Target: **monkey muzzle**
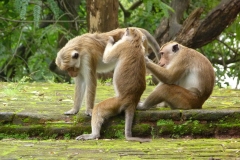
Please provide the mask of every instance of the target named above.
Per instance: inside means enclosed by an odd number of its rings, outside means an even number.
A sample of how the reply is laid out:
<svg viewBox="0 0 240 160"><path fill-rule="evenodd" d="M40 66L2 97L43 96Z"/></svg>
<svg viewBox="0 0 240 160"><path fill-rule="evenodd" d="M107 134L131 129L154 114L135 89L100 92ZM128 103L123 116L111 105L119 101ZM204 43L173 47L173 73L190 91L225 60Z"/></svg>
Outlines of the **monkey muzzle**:
<svg viewBox="0 0 240 160"><path fill-rule="evenodd" d="M79 68L71 67L67 69L67 71L70 77L76 77L77 76L79 72Z"/></svg>

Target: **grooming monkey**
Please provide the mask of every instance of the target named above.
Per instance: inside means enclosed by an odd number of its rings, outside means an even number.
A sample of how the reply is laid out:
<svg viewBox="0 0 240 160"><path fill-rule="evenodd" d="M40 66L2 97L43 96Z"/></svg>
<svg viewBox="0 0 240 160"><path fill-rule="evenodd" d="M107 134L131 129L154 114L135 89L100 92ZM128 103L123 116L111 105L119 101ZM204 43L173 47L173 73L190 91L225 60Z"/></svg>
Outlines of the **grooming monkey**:
<svg viewBox="0 0 240 160"><path fill-rule="evenodd" d="M208 99L212 92L214 85L215 80L215 76L213 68L211 64L207 58L200 53L193 49L188 48L176 42L171 41L167 43L161 47L160 52L161 58L158 65L153 63L147 58L145 58L147 68L154 76L161 81L151 94L147 97L143 103L139 103L137 109L147 109L156 105L161 102L166 102L173 109L201 109L204 102Z"/></svg>
<svg viewBox="0 0 240 160"><path fill-rule="evenodd" d="M143 41L145 41L145 37L138 29L134 28L129 28L131 29L126 29L126 31L121 39L114 44L114 39L110 36L106 47L104 52L103 59L103 63L108 63L115 62L116 65L113 77L113 81L116 97L110 98L99 103L93 108L91 124L92 128L92 134L85 134L81 135L76 138L77 140L84 139L84 140L91 139L99 138L101 126L105 119L118 114L123 111L125 111L125 136L127 140L144 142L145 141L150 141L150 139L144 139L136 137L132 137L132 132L131 132L133 117L134 119L134 112L142 94L146 87L145 74L146 70L145 66L144 57L145 49L143 45Z"/></svg>
<svg viewBox="0 0 240 160"><path fill-rule="evenodd" d="M113 70L116 62L112 61L112 62L106 64L102 62L102 58L104 50L110 35L111 35L116 43L123 35L126 29L117 29L112 31L104 33L98 33L92 34L88 33L74 38L69 41L58 53L56 59L56 63L58 67L62 70L66 70L71 77L75 77L75 91L74 104L73 108L64 114L77 114L82 104L83 98L86 91L86 114L91 116L92 109L94 105L97 81L97 73L105 73ZM159 52L158 54L160 48L158 44L155 39L151 36L149 32L143 29L137 28L146 36L146 40L144 42L144 46L147 53L147 48L149 44L153 50L157 58L159 58Z"/></svg>

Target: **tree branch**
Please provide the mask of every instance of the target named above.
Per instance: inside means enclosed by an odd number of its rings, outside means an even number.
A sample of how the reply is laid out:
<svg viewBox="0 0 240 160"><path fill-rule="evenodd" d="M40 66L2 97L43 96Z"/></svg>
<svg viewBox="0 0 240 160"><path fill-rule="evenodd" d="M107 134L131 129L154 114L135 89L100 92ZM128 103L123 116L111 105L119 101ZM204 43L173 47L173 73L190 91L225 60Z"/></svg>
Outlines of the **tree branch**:
<svg viewBox="0 0 240 160"><path fill-rule="evenodd" d="M127 10L125 9L123 5L119 2L119 5L122 11L123 11L124 17L124 21L125 23L125 19L128 17L130 17L131 13Z"/></svg>
<svg viewBox="0 0 240 160"><path fill-rule="evenodd" d="M240 61L240 57L236 58L232 58L225 60L221 59L217 58L219 59L213 58L215 59L210 59L211 63L216 64L220 64L221 65L228 64L235 63ZM218 55L221 53L215 53L214 54ZM224 62L224 64L223 64L223 60Z"/></svg>
<svg viewBox="0 0 240 160"><path fill-rule="evenodd" d="M138 0L140 1L135 1L137 2L133 3L131 7L130 6L128 10L130 11L135 9L140 6L143 2L143 0Z"/></svg>
<svg viewBox="0 0 240 160"><path fill-rule="evenodd" d="M218 43L219 41L221 43L231 51L234 53L234 57L236 57L238 55L238 51L237 50L232 48L227 44L225 42L218 39Z"/></svg>
<svg viewBox="0 0 240 160"><path fill-rule="evenodd" d="M177 0L173 0L171 4L170 3L171 8L173 8L175 12L171 12L168 14L170 14L169 18L164 18L161 22L159 26L156 30L154 35L157 40L158 41L160 46L169 41L173 39L182 27L181 23L179 22L183 19L183 15L186 9L188 8L190 0L180 0L182 1Z"/></svg>
<svg viewBox="0 0 240 160"><path fill-rule="evenodd" d="M185 1L174 0L170 6L175 9L175 15L170 16L168 20L164 19L157 29L156 28L155 36L160 46L161 45L173 39L178 42L186 46L193 48L199 48L203 46L217 38L223 31L227 27L232 23L237 16L240 11L240 0L224 0L217 6L201 21L200 18L203 9L199 8L193 11L183 24L179 31L179 19L175 17L180 14L176 12L177 10L176 4L183 3L187 4L188 2L187 0ZM181 13L187 9L187 5L182 5L186 7L185 9L181 8ZM169 26L169 28L166 27Z"/></svg>
<svg viewBox="0 0 240 160"><path fill-rule="evenodd" d="M120 1L119 0L119 5L122 11L123 11L124 17L124 22L126 25L127 20L131 15L131 11L135 9L140 6L143 2L143 0L139 0L134 3L126 10L123 5L122 5Z"/></svg>
<svg viewBox="0 0 240 160"><path fill-rule="evenodd" d="M194 48L198 48L203 46L217 38L224 30L226 28L234 21L240 11L240 1L238 0L223 0L220 4L211 11L208 15L199 25L196 29L196 31L195 35L192 40L192 43L190 43L190 47Z"/></svg>

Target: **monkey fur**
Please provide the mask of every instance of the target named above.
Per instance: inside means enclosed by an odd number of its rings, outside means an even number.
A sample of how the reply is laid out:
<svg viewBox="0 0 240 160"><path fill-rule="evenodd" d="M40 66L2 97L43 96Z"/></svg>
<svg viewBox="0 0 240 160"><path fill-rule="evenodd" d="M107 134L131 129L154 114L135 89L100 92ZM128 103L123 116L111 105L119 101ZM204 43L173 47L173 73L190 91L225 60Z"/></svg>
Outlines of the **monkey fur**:
<svg viewBox="0 0 240 160"><path fill-rule="evenodd" d="M126 29L122 28L123 29L116 29L112 31L104 33L96 33L92 34L88 33L74 38L68 41L68 43L57 53L56 62L57 66L62 70L66 70L70 76L75 78L75 89L74 104L73 108L65 113L65 114L69 115L78 113L83 101L84 96L86 91L86 114L91 116L92 111L94 104L96 91L97 79L97 73L105 73L113 70L116 62L112 61L112 62L106 64L102 62L103 53L109 38L109 36L113 37L114 41L117 42L123 35ZM157 58L159 58L159 50L160 48L158 44L148 31L140 28L137 28L145 35L146 39L144 43L145 50L147 53L148 45L152 48Z"/></svg>
<svg viewBox="0 0 240 160"><path fill-rule="evenodd" d="M160 51L161 58L158 65L152 62L147 58L145 58L147 68L160 82L154 90L145 100L143 103L139 103L137 109L147 109L153 107L159 103L165 102L173 109L201 109L203 104L209 97L212 93L215 81L215 76L213 68L209 60L204 56L200 53L193 49L184 46L174 41L170 41L162 46Z"/></svg>

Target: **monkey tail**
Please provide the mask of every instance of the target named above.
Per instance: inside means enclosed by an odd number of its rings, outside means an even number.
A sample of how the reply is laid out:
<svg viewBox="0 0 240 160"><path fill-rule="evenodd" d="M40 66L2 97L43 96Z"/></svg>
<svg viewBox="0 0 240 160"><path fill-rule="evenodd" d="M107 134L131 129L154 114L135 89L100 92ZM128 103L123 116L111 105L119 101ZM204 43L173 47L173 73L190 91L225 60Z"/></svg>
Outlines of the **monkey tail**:
<svg viewBox="0 0 240 160"><path fill-rule="evenodd" d="M147 38L148 43L152 49L155 54L155 55L158 61L160 58L160 54L159 53L160 49L159 45L153 36L146 30L142 28L138 28Z"/></svg>

